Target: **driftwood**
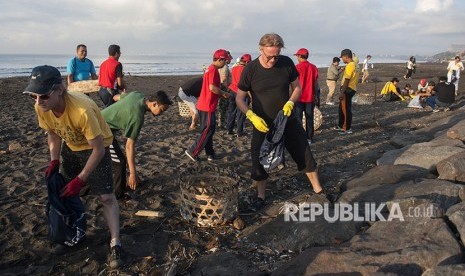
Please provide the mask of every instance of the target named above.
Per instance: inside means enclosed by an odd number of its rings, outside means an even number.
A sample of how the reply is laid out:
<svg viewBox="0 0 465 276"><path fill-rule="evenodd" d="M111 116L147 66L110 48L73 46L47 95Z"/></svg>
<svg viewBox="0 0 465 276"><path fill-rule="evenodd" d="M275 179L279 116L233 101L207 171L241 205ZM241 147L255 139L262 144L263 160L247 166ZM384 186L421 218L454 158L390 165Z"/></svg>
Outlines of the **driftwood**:
<svg viewBox="0 0 465 276"><path fill-rule="evenodd" d="M160 218L164 217L164 212L155 211L145 210L140 210L135 213L136 216L154 217L160 217Z"/></svg>
<svg viewBox="0 0 465 276"><path fill-rule="evenodd" d="M89 93L98 92L100 88L98 84L98 80L87 80L85 81L80 81L74 82L68 85L68 91L85 93Z"/></svg>

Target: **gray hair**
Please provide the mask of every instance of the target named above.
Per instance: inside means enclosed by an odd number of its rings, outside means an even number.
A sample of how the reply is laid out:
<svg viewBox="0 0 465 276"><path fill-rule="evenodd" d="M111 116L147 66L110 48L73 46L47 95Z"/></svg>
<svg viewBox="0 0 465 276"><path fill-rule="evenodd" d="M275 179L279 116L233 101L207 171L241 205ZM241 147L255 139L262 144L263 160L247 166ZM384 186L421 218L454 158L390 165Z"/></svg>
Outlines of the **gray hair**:
<svg viewBox="0 0 465 276"><path fill-rule="evenodd" d="M275 33L269 33L262 36L259 42L259 46L264 47L275 47L284 48L284 42L281 36Z"/></svg>

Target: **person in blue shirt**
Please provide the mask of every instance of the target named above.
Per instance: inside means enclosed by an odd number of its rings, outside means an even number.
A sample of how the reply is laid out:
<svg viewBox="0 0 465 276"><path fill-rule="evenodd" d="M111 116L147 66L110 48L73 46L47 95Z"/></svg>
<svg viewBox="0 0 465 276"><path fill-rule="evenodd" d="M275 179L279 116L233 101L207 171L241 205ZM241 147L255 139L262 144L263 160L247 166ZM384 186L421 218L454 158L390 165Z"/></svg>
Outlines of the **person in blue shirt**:
<svg viewBox="0 0 465 276"><path fill-rule="evenodd" d="M89 80L89 77L94 80L98 79L95 68L93 63L90 59L86 58L87 54L87 47L83 44L79 44L76 48L76 56L69 61L67 65L67 74L68 72L67 81L68 85L74 82L78 81Z"/></svg>

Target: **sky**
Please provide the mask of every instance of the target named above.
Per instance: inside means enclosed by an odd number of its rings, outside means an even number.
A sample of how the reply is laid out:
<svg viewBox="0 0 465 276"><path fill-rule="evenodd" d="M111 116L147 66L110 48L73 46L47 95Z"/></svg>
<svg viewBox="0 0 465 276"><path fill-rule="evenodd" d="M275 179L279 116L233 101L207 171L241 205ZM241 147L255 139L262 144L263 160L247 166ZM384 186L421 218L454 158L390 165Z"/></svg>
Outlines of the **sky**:
<svg viewBox="0 0 465 276"><path fill-rule="evenodd" d="M212 53L219 48L224 48L236 53L257 52L259 39L263 34L273 32L282 36L285 43L284 54L292 54L301 47L307 48L311 53L338 53L346 47L359 54L386 55L431 55L448 50L451 44L465 44L465 1L461 0L274 0L81 0L77 1L57 0L43 0L37 1L16 0L0 2L0 54L74 54L76 45L82 43L87 45L89 54L107 54L108 44L120 44L123 54L145 54Z"/></svg>

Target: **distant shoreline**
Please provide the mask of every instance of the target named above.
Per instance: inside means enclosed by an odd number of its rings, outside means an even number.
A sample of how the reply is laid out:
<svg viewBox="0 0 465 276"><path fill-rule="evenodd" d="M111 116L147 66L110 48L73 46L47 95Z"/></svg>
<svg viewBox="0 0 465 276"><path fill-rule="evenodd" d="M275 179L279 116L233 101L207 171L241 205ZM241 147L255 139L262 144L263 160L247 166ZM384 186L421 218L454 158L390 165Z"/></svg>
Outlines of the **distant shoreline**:
<svg viewBox="0 0 465 276"><path fill-rule="evenodd" d="M151 77L179 77L194 76L199 75L202 73L184 74L163 74L143 75L139 75L129 72L129 75L125 72L127 76L130 77L146 78L146 77L150 78ZM375 69L380 66L384 67L387 66L391 66L396 67L401 66L405 66L405 63L373 63ZM436 66L440 64L447 64L444 62L445 63L433 62L419 62L418 64L422 66L429 65L434 65ZM28 76L14 76L10 77L0 77L0 80L8 79L12 80L15 79L28 78ZM319 70L327 70L328 66L323 66L325 67L318 67ZM343 65L342 61L340 66L344 66L344 63ZM230 68L232 67L230 64ZM65 75L62 76L65 77ZM363 63L358 63L361 64Z"/></svg>

